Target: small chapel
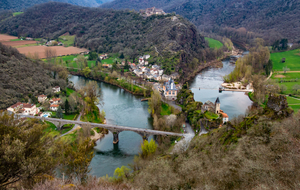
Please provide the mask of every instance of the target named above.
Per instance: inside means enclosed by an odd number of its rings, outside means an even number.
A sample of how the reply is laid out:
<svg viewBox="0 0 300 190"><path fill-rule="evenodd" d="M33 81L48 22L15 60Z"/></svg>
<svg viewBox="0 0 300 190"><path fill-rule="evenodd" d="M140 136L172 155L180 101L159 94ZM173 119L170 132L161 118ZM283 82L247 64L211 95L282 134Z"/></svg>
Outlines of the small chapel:
<svg viewBox="0 0 300 190"><path fill-rule="evenodd" d="M213 113L220 114L220 102L219 97L218 97L215 102L215 103L210 102L212 101L207 101L203 104L201 108L201 112L204 113L206 111L215 112Z"/></svg>

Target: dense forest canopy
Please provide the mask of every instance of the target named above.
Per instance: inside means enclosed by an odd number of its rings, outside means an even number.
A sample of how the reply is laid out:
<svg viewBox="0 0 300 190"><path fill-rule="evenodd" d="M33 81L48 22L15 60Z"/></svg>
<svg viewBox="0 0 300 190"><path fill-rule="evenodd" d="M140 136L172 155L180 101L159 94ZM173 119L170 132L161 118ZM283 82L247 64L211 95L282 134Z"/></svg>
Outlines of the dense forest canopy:
<svg viewBox="0 0 300 190"><path fill-rule="evenodd" d="M220 28L229 27L237 29L243 27L247 30L258 34L266 40L272 42L279 39L286 38L290 40L299 41L300 37L299 31L300 29L299 15L300 17L300 1L296 0L264 0L260 1L246 0L241 1L239 0L172 0L168 1L154 0L117 0L101 5L103 8L126 9L124 8L139 10L155 6L156 7L161 8L166 12L175 12L183 16L193 22L200 30L210 32L212 31L218 34Z"/></svg>
<svg viewBox="0 0 300 190"><path fill-rule="evenodd" d="M68 33L76 36L74 45L96 51L100 53L117 53L122 52L128 57L133 58L144 54L145 53L155 55L161 59L173 57L172 61L165 61L166 64L171 62L182 63L187 63L196 58L198 62L206 59L207 53L203 52L204 48L207 47L204 37L199 34L195 26L187 20L177 15L171 14L158 16L154 15L146 18L134 11L122 10L111 10L96 8L89 8L76 6L62 3L52 2L35 6L27 10L24 14L4 20L0 24L0 32L16 36L27 36L37 38L57 39L61 35Z"/></svg>
<svg viewBox="0 0 300 190"><path fill-rule="evenodd" d="M0 43L0 109L4 109L12 105L18 101L24 101L28 100L28 95L38 95L44 93L46 89L53 87L55 85L60 85L63 83L65 86L65 81L61 81L60 79L53 79L48 71L38 62L34 62L18 52L16 49L9 47L5 46Z"/></svg>
<svg viewBox="0 0 300 190"><path fill-rule="evenodd" d="M34 6L34 5L52 1L54 0L13 0L3 0L1 1L0 2L0 10L8 10L21 11L27 8ZM98 6L103 3L110 1L111 0L55 0L53 1L68 3L81 6L93 7Z"/></svg>

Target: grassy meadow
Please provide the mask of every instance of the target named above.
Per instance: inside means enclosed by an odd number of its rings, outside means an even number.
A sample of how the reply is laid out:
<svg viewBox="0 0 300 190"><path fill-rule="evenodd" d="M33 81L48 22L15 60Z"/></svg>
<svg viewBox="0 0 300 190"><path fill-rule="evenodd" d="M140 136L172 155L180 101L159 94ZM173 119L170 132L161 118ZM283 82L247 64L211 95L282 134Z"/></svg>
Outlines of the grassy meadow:
<svg viewBox="0 0 300 190"><path fill-rule="evenodd" d="M300 71L300 49L296 49L294 50L293 50L282 52L271 53L270 59L273 61L273 70L276 71L283 71L283 67L287 67L291 70L289 71ZM282 58L286 58L285 63L281 63Z"/></svg>
<svg viewBox="0 0 300 190"><path fill-rule="evenodd" d="M223 45L220 41L210 38L205 37L205 40L207 40L209 44L209 45L210 48L214 48L218 49L222 47Z"/></svg>

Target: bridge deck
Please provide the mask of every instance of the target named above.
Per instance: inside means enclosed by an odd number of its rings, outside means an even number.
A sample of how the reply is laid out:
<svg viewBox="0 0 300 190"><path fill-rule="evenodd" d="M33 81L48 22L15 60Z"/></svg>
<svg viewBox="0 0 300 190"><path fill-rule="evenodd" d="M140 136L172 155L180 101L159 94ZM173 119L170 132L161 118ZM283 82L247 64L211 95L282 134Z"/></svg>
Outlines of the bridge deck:
<svg viewBox="0 0 300 190"><path fill-rule="evenodd" d="M122 126L107 124L103 124L86 122L78 121L68 120L53 118L47 118L34 116L26 115L19 115L20 117L24 117L38 119L45 120L51 122L58 122L66 124L77 124L82 126L83 125L89 125L94 128L95 127L99 127L107 129L113 131L131 131L139 133L144 133L152 135L164 135L169 136L167 135L174 136L185 136L185 134L171 132L161 131L149 129L138 128Z"/></svg>

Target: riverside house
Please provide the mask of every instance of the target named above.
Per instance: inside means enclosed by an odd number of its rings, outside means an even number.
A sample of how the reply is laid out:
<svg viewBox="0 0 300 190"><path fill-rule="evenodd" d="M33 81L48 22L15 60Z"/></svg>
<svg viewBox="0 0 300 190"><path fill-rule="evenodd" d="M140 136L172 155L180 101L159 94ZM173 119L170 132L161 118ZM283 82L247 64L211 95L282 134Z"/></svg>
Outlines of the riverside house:
<svg viewBox="0 0 300 190"><path fill-rule="evenodd" d="M8 108L7 109L7 110L16 114L27 115L34 115L38 114L39 110L36 106L37 105L32 104L17 102L19 103L17 103L13 105Z"/></svg>
<svg viewBox="0 0 300 190"><path fill-rule="evenodd" d="M170 80L164 83L163 87L164 93L164 97L168 100L175 100L177 99L177 95L178 91L174 83L173 79L170 79Z"/></svg>

